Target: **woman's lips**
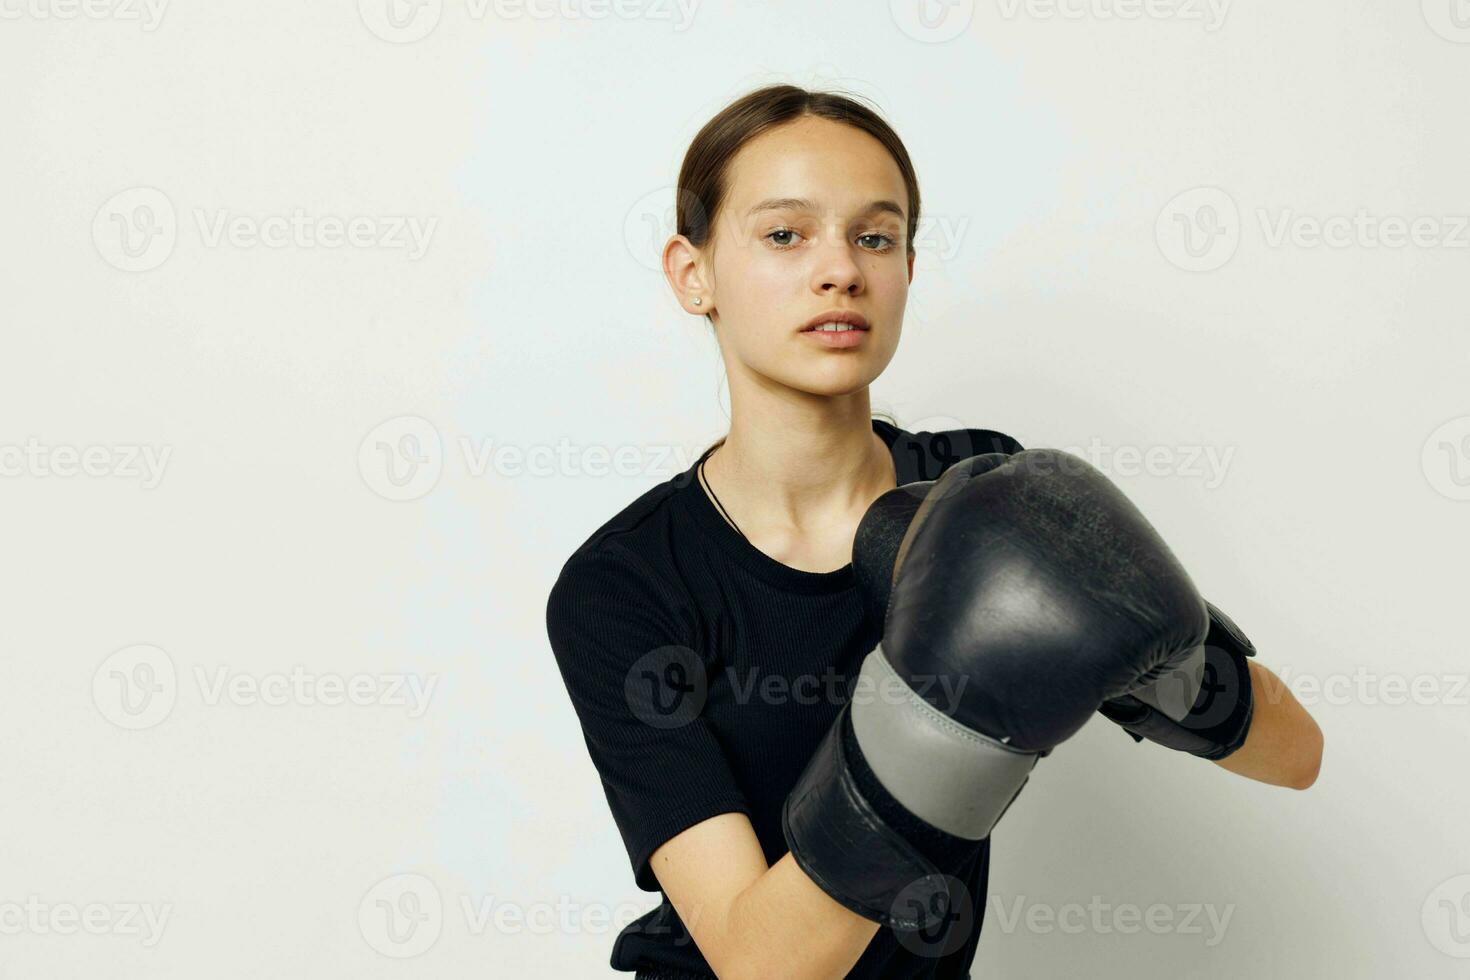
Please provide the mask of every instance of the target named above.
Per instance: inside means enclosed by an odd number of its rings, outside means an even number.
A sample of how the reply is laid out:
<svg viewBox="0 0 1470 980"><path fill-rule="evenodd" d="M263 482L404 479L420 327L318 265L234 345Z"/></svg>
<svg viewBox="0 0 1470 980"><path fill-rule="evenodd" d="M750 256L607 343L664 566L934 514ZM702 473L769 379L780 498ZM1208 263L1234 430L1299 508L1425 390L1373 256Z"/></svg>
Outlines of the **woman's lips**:
<svg viewBox="0 0 1470 980"><path fill-rule="evenodd" d="M829 349L848 349L860 345L869 330L859 328L851 328L837 331L812 329L802 331L802 336L813 338L814 342Z"/></svg>

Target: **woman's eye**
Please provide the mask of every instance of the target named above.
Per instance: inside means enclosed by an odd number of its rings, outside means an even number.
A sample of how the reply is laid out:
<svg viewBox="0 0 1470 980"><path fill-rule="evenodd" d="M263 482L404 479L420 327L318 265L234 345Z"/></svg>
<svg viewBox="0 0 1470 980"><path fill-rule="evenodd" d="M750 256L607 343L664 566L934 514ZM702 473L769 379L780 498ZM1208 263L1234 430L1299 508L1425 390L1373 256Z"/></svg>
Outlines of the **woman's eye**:
<svg viewBox="0 0 1470 980"><path fill-rule="evenodd" d="M868 233L858 237L859 242L867 242L867 247L876 252L885 252L890 250L896 245L897 239L890 235L879 233ZM800 233L792 229L777 229L767 234L765 238L772 241L781 250L794 247L794 243L790 239L790 235L799 237Z"/></svg>

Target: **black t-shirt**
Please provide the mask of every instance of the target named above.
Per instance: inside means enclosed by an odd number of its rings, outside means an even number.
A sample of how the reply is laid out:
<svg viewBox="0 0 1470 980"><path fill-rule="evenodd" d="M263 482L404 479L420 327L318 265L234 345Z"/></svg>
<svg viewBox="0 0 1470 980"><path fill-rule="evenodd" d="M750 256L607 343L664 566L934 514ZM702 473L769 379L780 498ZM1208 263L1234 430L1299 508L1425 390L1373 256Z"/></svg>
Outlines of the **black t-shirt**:
<svg viewBox="0 0 1470 980"><path fill-rule="evenodd" d="M769 864L787 852L781 826L781 806L819 742L835 720L865 657L881 638L875 624L866 623L851 564L823 574L794 569L764 554L725 522L698 482L695 466L648 491L593 533L568 559L547 600L547 626L551 645L640 889L661 890L648 864L652 851L688 827L724 812L747 814ZM967 941L943 956L935 955L936 944L916 950L882 927L848 977L853 978L967 978L983 917L989 865L989 839L955 876L967 886L975 907ZM988 452L1018 453L1020 445L1008 435L980 428L911 433L874 418L873 428L891 449L899 484L935 478L957 460ZM666 896L661 905L623 929L613 948L612 967L625 970L661 966L708 972L708 966Z"/></svg>

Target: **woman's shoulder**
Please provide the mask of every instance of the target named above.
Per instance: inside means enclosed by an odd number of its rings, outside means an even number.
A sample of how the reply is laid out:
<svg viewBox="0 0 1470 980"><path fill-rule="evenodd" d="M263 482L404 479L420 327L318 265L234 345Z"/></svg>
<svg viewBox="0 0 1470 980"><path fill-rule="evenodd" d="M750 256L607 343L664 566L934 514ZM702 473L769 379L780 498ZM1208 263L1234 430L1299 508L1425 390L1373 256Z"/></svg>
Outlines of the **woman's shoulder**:
<svg viewBox="0 0 1470 980"><path fill-rule="evenodd" d="M559 663L617 671L627 669L629 658L671 644L687 644L695 617L689 591L669 553L672 526L667 516L666 496L655 486L601 525L565 560L547 594L545 617L554 655Z"/></svg>
<svg viewBox="0 0 1470 980"><path fill-rule="evenodd" d="M676 542L684 540L677 530L683 524L674 514L688 507L682 491L691 485L691 470L680 473L644 491L591 531L563 562L553 588L562 592L610 594L614 592L680 605L686 593L679 580Z"/></svg>
<svg viewBox="0 0 1470 980"><path fill-rule="evenodd" d="M562 574L566 575L573 567L610 571L622 568L636 568L640 563L640 552L646 549L645 540L656 540L661 537L660 526L667 521L667 513L675 486L671 479L648 489L596 528L573 551L563 565Z"/></svg>

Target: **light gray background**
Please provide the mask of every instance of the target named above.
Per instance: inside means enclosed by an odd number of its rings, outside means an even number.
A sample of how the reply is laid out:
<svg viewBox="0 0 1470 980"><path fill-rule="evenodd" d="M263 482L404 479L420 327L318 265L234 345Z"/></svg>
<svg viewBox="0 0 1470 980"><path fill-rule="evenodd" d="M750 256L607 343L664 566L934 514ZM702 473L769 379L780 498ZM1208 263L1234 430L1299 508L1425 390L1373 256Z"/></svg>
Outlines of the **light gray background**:
<svg viewBox="0 0 1470 980"><path fill-rule="evenodd" d="M1323 773L1306 794L1268 787L1093 725L1045 762L998 832L976 977L1464 977L1470 968L1465 569L1470 526L1465 93L1470 85L1470 5L1438 0L1377 4L1012 3L545 6L251 2L143 6L139 0L0 2L0 330L0 524L5 615L0 620L0 971L12 976L207 977L603 976L615 928L653 903L636 889L544 636L544 597L564 558L599 524L721 435L728 408L713 340L674 303L653 259L670 229L671 181L696 128L733 97L772 81L841 88L872 97L909 143L923 187L926 217L903 341L873 400L907 428L994 427L1032 446L1102 447L1098 461L1155 522L1208 594L1236 616L1326 731ZM360 686L356 703L330 703L332 679ZM1346 231L1334 246L1311 238L1313 222ZM1128 926L1153 905L1162 930ZM433 684L418 707L398 684Z"/></svg>

